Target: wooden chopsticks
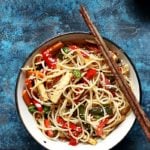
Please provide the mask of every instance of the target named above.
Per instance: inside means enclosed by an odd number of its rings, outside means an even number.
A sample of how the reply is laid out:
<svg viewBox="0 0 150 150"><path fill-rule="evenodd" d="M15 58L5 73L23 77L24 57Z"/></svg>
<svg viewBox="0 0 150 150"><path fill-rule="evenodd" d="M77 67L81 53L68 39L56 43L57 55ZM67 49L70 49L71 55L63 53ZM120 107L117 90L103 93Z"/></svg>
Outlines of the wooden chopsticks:
<svg viewBox="0 0 150 150"><path fill-rule="evenodd" d="M122 74L118 71L118 69L117 65L109 53L109 49L105 43L103 39L98 31L95 26L92 22L86 10L82 5L80 8L80 12L84 20L88 27L95 39L97 44L98 48L101 49L103 55L111 70L116 79L117 83L119 86L121 90L124 94L124 95L128 101L137 119L144 131L144 132L150 142L150 121L141 107L138 102L134 94L129 86L127 82L124 78Z"/></svg>

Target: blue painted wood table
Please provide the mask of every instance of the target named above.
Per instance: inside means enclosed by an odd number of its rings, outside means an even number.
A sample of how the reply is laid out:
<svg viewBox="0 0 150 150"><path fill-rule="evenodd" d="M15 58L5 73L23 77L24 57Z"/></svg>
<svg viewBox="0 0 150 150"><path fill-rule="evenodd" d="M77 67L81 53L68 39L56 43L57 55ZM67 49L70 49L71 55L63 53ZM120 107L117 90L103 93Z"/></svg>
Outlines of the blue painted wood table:
<svg viewBox="0 0 150 150"><path fill-rule="evenodd" d="M49 38L58 34L73 31L88 31L88 30L81 17L78 10L80 4L84 4L87 8L94 22L101 31L102 35L110 39L122 47L132 60L138 72L142 86L142 100L141 104L146 112L150 117L150 11L150 5L144 6L144 2L140 3L140 0L62 0L21 0L0 0L0 82L0 149L8 150L12 149L17 150L39 150L44 149L34 141L24 128L17 113L14 94L15 94L15 86L18 73L20 68L27 57L40 43ZM146 150L150 149L150 143L148 143L138 123L136 122L131 130L121 143L120 142L113 150Z"/></svg>

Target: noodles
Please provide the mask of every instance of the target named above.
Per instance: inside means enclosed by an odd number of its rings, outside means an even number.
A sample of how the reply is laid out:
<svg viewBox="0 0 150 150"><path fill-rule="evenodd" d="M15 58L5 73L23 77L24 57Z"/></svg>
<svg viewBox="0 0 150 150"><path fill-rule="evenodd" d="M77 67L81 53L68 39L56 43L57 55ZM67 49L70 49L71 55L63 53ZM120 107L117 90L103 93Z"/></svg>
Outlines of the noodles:
<svg viewBox="0 0 150 150"><path fill-rule="evenodd" d="M59 139L68 140L70 145L75 145L80 142L84 143L95 144L97 143L97 139L106 137L111 132L124 120L129 110L129 106L123 94L118 87L114 78L100 51L95 53L94 51L93 44L81 45L66 45L60 43L61 47L57 48L57 53L53 54L49 49L35 55L32 60L32 64L22 69L26 73L25 88L23 95L24 100L37 124L37 126L45 136L53 140ZM124 75L129 84L131 84L129 78L129 69L123 61L118 61L118 56L114 52L110 52L114 59L118 64L118 68Z"/></svg>

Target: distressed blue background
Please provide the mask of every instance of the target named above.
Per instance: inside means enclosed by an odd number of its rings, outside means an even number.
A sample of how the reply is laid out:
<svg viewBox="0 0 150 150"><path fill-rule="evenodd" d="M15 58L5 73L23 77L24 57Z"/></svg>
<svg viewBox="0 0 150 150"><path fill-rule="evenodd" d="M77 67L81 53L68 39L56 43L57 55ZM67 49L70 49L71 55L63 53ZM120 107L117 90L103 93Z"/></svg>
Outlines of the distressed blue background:
<svg viewBox="0 0 150 150"><path fill-rule="evenodd" d="M101 31L102 35L112 40L124 49L132 60L136 67L142 84L142 90L143 96L142 101L142 105L145 111L150 115L150 48L150 16L149 7L145 13L146 8L144 8L139 4L138 0L36 0L0 0L0 82L1 80L0 87L0 149L30 150L33 149L39 150L44 149L34 141L24 128L17 113L16 109L14 93L15 93L15 86L18 73L21 66L30 53L42 42L48 38L58 34L73 31L88 31L87 28L79 14L78 10L81 3L87 7L94 22ZM146 150L150 149L150 143L148 143L141 130L137 122L132 129L122 142L121 141L113 150L125 149L132 150Z"/></svg>

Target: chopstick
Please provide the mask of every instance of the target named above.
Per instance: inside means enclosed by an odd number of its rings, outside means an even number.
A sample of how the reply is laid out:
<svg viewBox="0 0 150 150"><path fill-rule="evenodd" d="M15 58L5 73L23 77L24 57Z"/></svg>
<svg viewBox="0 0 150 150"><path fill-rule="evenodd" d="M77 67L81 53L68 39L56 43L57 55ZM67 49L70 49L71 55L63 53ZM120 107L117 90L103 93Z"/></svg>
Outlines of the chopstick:
<svg viewBox="0 0 150 150"><path fill-rule="evenodd" d="M114 60L113 59L110 55L109 53L109 49L98 31L96 27L91 20L85 8L86 7L80 6L80 12L84 20L88 27L95 39L97 45L100 50L101 50L104 57L112 72L116 79L116 81L127 100L130 106L143 130L148 140L150 141L150 121L138 102L135 96L127 82L124 78L124 76L119 72L118 67Z"/></svg>

